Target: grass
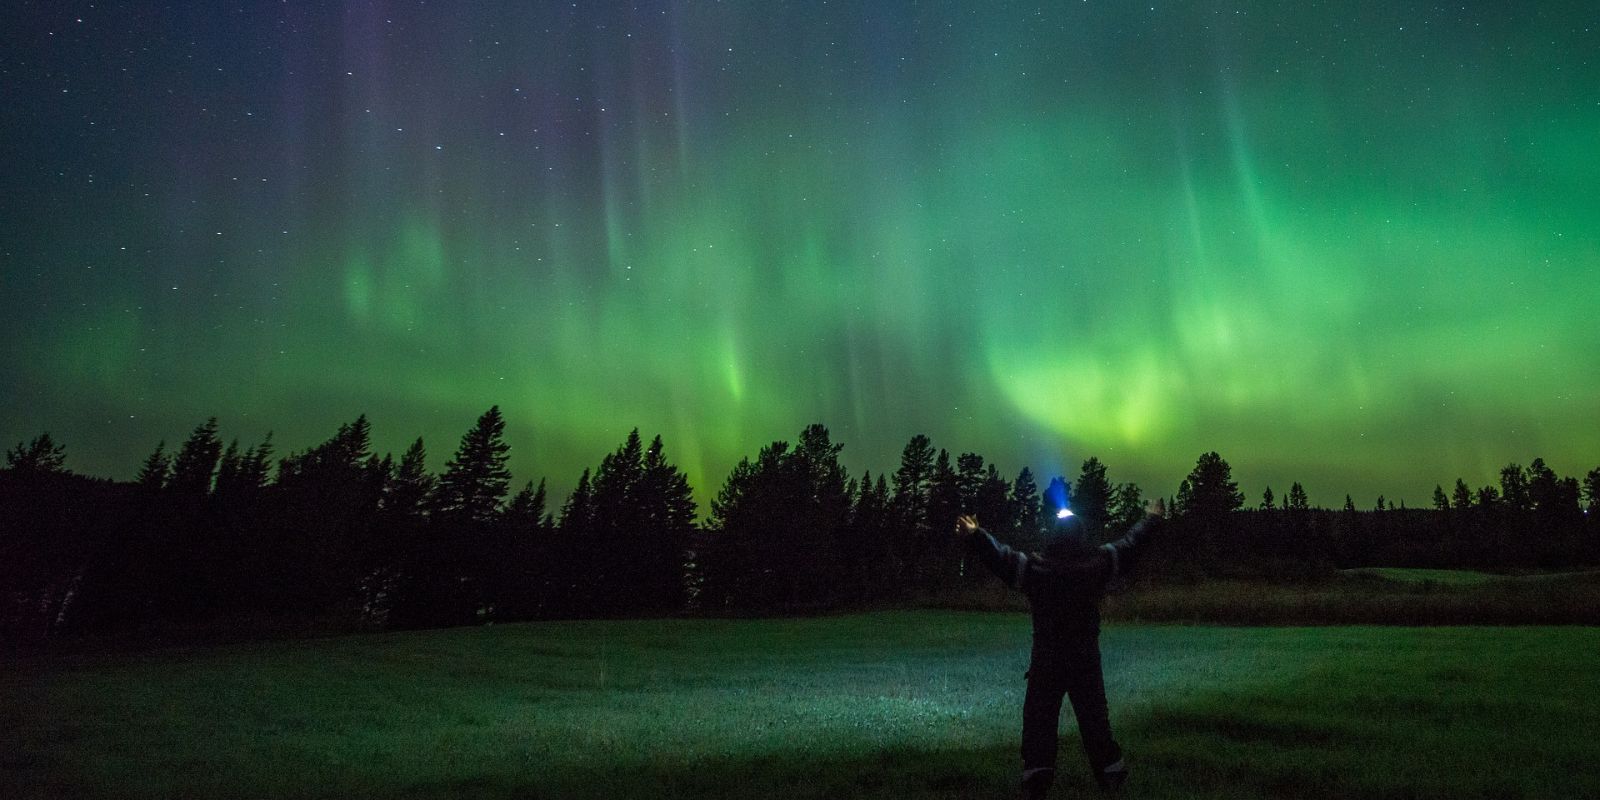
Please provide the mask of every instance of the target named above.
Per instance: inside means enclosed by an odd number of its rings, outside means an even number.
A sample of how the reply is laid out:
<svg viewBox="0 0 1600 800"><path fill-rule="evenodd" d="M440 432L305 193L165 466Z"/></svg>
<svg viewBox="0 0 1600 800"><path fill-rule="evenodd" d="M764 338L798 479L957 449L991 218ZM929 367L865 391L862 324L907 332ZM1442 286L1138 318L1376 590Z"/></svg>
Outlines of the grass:
<svg viewBox="0 0 1600 800"><path fill-rule="evenodd" d="M0 797L255 798L1006 797L1014 787L1028 622L1021 614L921 611L792 620L680 620L544 623L106 655L35 656L6 663L0 678ZM1600 631L1589 628L1265 628L1110 626L1102 638L1114 724L1136 770L1129 797L1512 798L1599 796ZM1059 797L1091 797L1068 713Z"/></svg>

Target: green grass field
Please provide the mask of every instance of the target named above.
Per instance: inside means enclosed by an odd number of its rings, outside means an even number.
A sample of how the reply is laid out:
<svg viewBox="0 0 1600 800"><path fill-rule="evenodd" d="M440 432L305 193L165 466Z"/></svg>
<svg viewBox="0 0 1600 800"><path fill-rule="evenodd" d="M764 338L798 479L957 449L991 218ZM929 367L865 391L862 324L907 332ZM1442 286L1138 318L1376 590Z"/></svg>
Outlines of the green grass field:
<svg viewBox="0 0 1600 800"><path fill-rule="evenodd" d="M688 620L545 623L87 656L33 656L0 664L0 797L515 798L907 798L1010 797L1014 789L1028 623L1018 614L922 611L792 620ZM1114 721L1133 768L1129 797L1600 798L1600 629L1584 627L1448 628L1363 627L1249 628L1113 625L1102 636ZM1065 723L1059 797L1093 797L1069 714Z"/></svg>

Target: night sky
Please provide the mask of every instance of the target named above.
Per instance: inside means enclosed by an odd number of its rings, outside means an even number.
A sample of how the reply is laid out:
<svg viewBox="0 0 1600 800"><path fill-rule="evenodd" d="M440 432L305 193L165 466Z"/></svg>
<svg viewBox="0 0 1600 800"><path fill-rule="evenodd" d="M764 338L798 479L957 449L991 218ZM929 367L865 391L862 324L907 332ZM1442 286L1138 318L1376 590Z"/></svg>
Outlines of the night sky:
<svg viewBox="0 0 1600 800"><path fill-rule="evenodd" d="M381 453L423 435L437 470L482 410L502 406L518 482L548 475L557 498L634 427L660 434L705 501L738 459L813 422L828 424L852 471L892 469L911 435L1049 476L1098 454L1118 479L1169 495L1203 450L1221 450L1250 498L1303 481L1314 503L1370 505L1379 494L1424 506L1435 483L1491 483L1499 466L1540 456L1566 476L1600 463L1600 6L1572 3L964 2L246 3L9 3L0 30L0 440L7 446L48 429L80 472L128 479L159 439L173 447L209 415L247 447L271 430L280 453L312 445L365 411Z"/></svg>

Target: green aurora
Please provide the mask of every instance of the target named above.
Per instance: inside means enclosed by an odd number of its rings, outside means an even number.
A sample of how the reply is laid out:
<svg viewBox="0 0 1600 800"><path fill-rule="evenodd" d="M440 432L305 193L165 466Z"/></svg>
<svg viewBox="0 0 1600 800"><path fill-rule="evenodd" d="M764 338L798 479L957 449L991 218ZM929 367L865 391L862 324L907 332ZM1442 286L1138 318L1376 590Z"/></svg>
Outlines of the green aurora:
<svg viewBox="0 0 1600 800"><path fill-rule="evenodd" d="M1582 3L1435 10L1426 4L646 3L439 10L381 3L341 12L251 3L240 13L39 10L4 36L7 138L0 238L0 368L6 376L5 443L50 430L77 470L127 479L158 439L174 445L209 415L248 446L271 429L280 452L312 445L361 412L372 418L380 451L423 435L437 467L484 408L503 407L518 481L547 475L558 497L634 427L661 436L705 503L737 460L816 421L828 425L852 470L890 471L913 433L1016 469L1071 475L1090 454L1148 490L1168 495L1201 451L1220 450L1251 500L1300 480L1320 505L1385 496L1422 506L1435 483L1491 483L1499 466L1540 456L1566 476L1600 465L1600 12Z"/></svg>

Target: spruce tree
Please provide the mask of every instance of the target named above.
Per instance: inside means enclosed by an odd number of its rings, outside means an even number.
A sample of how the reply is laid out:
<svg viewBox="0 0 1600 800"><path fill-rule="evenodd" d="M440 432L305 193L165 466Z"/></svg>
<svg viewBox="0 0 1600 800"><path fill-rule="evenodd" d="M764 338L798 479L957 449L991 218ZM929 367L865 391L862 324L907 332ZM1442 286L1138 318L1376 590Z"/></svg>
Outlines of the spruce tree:
<svg viewBox="0 0 1600 800"><path fill-rule="evenodd" d="M211 491L215 474L222 452L222 445L217 433L218 429L216 417L212 417L194 430L181 448L174 461L172 476L168 486L173 490L191 496L206 495Z"/></svg>
<svg viewBox="0 0 1600 800"><path fill-rule="evenodd" d="M406 450L386 487L382 503L385 510L404 515L421 514L425 502L435 490L435 478L426 471L426 450L423 440L420 436Z"/></svg>
<svg viewBox="0 0 1600 800"><path fill-rule="evenodd" d="M1291 486L1285 505L1285 509L1299 512L1308 511L1310 507L1307 495L1302 485L1298 482L1294 482Z"/></svg>
<svg viewBox="0 0 1600 800"><path fill-rule="evenodd" d="M1434 508L1439 511L1448 511L1450 507L1449 500L1441 485L1436 485L1432 497Z"/></svg>
<svg viewBox="0 0 1600 800"><path fill-rule="evenodd" d="M158 444L155 450L147 457L135 479L136 484L148 490L159 490L165 488L170 477L172 457L165 452L165 444L163 439Z"/></svg>
<svg viewBox="0 0 1600 800"><path fill-rule="evenodd" d="M8 467L18 474L37 474L65 472L64 461L64 447L55 443L49 433L45 432L36 437L26 444L19 442L16 447L7 451L6 456Z"/></svg>
<svg viewBox="0 0 1600 800"><path fill-rule="evenodd" d="M1182 501L1184 514L1221 515L1241 508L1245 497L1231 477L1231 467L1216 451L1202 454L1186 480L1190 497Z"/></svg>
<svg viewBox="0 0 1600 800"><path fill-rule="evenodd" d="M1260 505L1261 510L1271 511L1276 509L1274 496L1270 486L1267 486L1264 491Z"/></svg>
<svg viewBox="0 0 1600 800"><path fill-rule="evenodd" d="M1019 544L1028 548L1037 547L1042 535L1042 520L1040 514L1040 503L1038 487L1030 469L1023 466L1011 487L1011 503L1016 512L1017 518L1016 530Z"/></svg>
<svg viewBox="0 0 1600 800"><path fill-rule="evenodd" d="M1082 463L1079 476L1073 487L1072 498L1072 510L1082 520L1089 537L1102 538L1113 498L1113 486L1108 479L1105 465L1096 457L1091 456Z"/></svg>
<svg viewBox="0 0 1600 800"><path fill-rule="evenodd" d="M497 406L492 406L463 437L456 453L445 465L445 471L439 480L437 508L445 514L475 522L488 522L497 516L509 487L510 473L506 466L509 448L503 439L505 422Z"/></svg>

